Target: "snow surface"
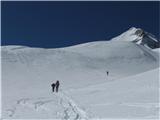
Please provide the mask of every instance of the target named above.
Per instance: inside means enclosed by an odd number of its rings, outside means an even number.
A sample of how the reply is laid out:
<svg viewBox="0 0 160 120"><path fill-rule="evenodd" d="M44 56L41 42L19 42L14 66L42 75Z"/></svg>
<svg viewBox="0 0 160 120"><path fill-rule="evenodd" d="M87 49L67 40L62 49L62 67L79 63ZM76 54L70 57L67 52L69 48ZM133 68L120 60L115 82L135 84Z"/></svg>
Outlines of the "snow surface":
<svg viewBox="0 0 160 120"><path fill-rule="evenodd" d="M64 48L54 49L33 48L22 46L2 46L2 118L9 119L63 119L65 120L96 119L158 119L159 106L158 105L159 101L158 97L159 81L159 54L156 52L142 45L131 42L134 37L132 35L128 35L128 30L127 35L123 34L116 38L114 38L110 41L92 42ZM59 93L52 93L51 88L51 83L57 80L60 80L60 89ZM109 76L106 75L106 71L109 71ZM125 42L123 36L127 36Z"/></svg>
<svg viewBox="0 0 160 120"><path fill-rule="evenodd" d="M152 50L158 54L160 54L160 48L157 48Z"/></svg>

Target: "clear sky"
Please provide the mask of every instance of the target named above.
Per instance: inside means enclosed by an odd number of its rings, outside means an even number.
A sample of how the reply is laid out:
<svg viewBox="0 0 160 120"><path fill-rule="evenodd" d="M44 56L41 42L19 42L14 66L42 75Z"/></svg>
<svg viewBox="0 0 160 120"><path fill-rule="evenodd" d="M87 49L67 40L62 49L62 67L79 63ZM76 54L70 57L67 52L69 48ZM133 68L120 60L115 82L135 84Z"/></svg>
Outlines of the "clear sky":
<svg viewBox="0 0 160 120"><path fill-rule="evenodd" d="M133 26L135 27L139 27L153 34L158 38L160 38L159 31L159 23L160 19L159 8L160 2L135 2L137 1L131 2L127 1L123 2L122 1L116 2L100 1L102 2L58 2L54 1L46 2L32 2L34 1L26 2L23 1L19 2L12 2L6 1L2 2L1 25L2 25L1 40L2 45L23 45L37 47L53 48L66 46L93 41L104 40L108 40L120 34L128 29Z"/></svg>

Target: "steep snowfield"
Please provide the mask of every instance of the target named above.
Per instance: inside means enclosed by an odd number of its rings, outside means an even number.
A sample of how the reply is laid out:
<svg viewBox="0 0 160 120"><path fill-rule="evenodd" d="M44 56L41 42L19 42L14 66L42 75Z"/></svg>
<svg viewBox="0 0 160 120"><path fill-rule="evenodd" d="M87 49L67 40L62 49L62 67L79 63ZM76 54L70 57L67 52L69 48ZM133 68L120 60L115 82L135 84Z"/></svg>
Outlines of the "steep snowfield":
<svg viewBox="0 0 160 120"><path fill-rule="evenodd" d="M66 92L69 94L71 94L75 101L81 106L89 113L92 113L89 115L93 118L138 118L145 119L147 118L158 119L159 101L159 78L158 73L159 75L159 69L156 69L149 71L129 77L121 79L116 80L111 82L107 82L107 81L101 84L94 85L88 86L84 88L74 89Z"/></svg>
<svg viewBox="0 0 160 120"><path fill-rule="evenodd" d="M2 49L2 118L17 118L26 119L24 118L41 119L43 118L48 119L79 119L102 118L158 118L158 72L159 54L144 46L131 42L134 36L128 36L128 41L122 41L123 37L115 38L120 40L118 40L95 42L88 43L65 48L53 49L31 48L23 46L3 46ZM51 93L51 83L57 80L60 80L60 93ZM106 75L106 71L109 71L109 76Z"/></svg>

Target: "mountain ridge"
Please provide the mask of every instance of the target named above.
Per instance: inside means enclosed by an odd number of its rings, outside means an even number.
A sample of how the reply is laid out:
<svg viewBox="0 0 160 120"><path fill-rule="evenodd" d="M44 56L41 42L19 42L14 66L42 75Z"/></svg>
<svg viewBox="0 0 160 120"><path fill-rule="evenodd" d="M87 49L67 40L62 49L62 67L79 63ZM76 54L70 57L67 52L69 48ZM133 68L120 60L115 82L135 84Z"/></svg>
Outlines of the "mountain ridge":
<svg viewBox="0 0 160 120"><path fill-rule="evenodd" d="M131 28L125 32L118 36L110 40L118 40L116 41L120 40L125 41L129 41L133 42L137 44L139 44L152 49L159 48L160 46L160 42L159 40L155 38L155 36L150 33L147 32L140 28L137 28L133 27Z"/></svg>
<svg viewBox="0 0 160 120"><path fill-rule="evenodd" d="M155 38L155 36L150 33L147 32L140 28L132 27L131 28L121 34L116 37L113 38L107 41L128 41L133 42L137 44L139 44L152 49L159 48L160 46L160 42L159 40ZM8 47L15 49L26 48L41 48L39 47L33 47L22 45L8 45L4 46L0 46L3 48ZM70 47L79 46L87 45L88 44L93 43L97 42L95 43L102 42L108 42L105 40L101 40L90 42L78 44L77 45L73 45L65 47L64 48ZM59 49L63 48L62 46L61 48L43 48L46 49Z"/></svg>
<svg viewBox="0 0 160 120"><path fill-rule="evenodd" d="M48 49L42 48L35 48L23 46L3 46L2 49L2 62L8 63L8 62L12 64L13 61L15 65L20 62L23 66L23 64L27 64L30 66L34 65L39 64L47 68L53 69L48 66L52 65L52 67L58 67L58 65L60 69L72 69L70 68L79 69L83 68L92 69L98 69L104 71L106 70L104 69L112 69L113 67L113 73L114 71L117 75L117 71L120 72L122 76L125 76L125 71L129 75L134 73L135 74L155 68L158 64L159 58L158 54L150 49L140 44L135 43L131 41L123 41L120 36L118 40L91 42L78 45L61 48ZM134 71L133 72L131 68L128 72L127 67L128 66L132 67L137 70ZM135 64L140 65L136 69ZM124 71L120 71L123 66ZM137 29L132 29L135 30Z"/></svg>

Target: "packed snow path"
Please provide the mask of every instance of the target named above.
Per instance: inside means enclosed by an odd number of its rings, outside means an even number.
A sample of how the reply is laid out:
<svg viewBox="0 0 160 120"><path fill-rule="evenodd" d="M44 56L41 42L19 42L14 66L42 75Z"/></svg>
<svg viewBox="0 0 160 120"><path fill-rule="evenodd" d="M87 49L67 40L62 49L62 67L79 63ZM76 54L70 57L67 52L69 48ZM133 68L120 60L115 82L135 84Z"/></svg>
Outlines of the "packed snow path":
<svg viewBox="0 0 160 120"><path fill-rule="evenodd" d="M67 120L79 120L84 119L82 120L87 120L88 118L85 112L86 111L84 111L80 108L79 108L75 102L65 94L61 92L62 93L58 93L57 96L60 97L60 104L63 106L64 110L64 119Z"/></svg>
<svg viewBox="0 0 160 120"><path fill-rule="evenodd" d="M21 113L26 116L27 113L30 112L34 114L42 114L40 113L47 115L45 114L51 115L51 117L56 115L56 119L57 118L65 120L79 120L84 119L82 120L87 120L88 118L86 114L83 110L79 108L75 102L65 94L61 92L57 93L53 93L52 97L57 99L56 100L51 97L31 98L24 98L17 100L15 104L12 108L6 109L6 113L9 118L15 118L20 117L20 118L24 116L19 116L20 114ZM55 104L58 104L61 109L56 111L56 114L53 112L51 107L47 107L50 106L51 106L55 107Z"/></svg>

